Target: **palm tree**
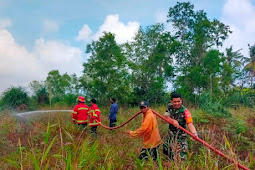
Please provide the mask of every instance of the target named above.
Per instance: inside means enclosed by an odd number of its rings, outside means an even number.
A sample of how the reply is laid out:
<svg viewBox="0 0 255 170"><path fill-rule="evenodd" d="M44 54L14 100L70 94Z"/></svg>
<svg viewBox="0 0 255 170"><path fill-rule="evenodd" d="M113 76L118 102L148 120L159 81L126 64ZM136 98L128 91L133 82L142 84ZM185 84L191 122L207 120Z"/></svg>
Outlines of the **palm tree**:
<svg viewBox="0 0 255 170"><path fill-rule="evenodd" d="M242 54L239 52L243 49L240 49L236 51L233 50L233 46L232 45L228 48L226 48L224 58L225 59L224 64L226 64L232 68L230 69L234 72L230 74L232 75L228 75L228 73L226 73L228 76L231 76L231 79L229 83L233 86L237 86L234 83L236 79L240 76L241 67L243 66L242 59L244 58ZM222 78L225 79L224 75ZM228 72L230 70L226 71Z"/></svg>
<svg viewBox="0 0 255 170"><path fill-rule="evenodd" d="M242 65L241 61L240 61L243 57L244 56L240 53L241 49L237 50L238 51L233 51L233 47L231 44L230 48L226 48L226 61L228 64L229 65L233 66L234 68L239 67Z"/></svg>
<svg viewBox="0 0 255 170"><path fill-rule="evenodd" d="M252 46L251 47L248 43L249 49L249 56L250 54L249 58L245 57L244 60L245 63L249 63L245 65L244 70L248 72L249 72L251 79L251 87L253 87L253 78L255 75L255 44Z"/></svg>

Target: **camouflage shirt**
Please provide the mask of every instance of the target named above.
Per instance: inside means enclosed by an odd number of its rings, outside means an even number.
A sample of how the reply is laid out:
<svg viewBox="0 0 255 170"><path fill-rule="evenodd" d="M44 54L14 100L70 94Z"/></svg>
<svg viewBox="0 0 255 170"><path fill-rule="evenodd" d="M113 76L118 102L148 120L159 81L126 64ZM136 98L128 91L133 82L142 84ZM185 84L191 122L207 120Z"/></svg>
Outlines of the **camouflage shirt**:
<svg viewBox="0 0 255 170"><path fill-rule="evenodd" d="M191 115L191 114L188 109L186 109L183 105L179 110L175 110L171 104L170 103L167 107L165 114L165 116L169 116L169 117L178 121L180 127L186 128L186 124L194 122L193 121ZM169 133L172 134L176 135L178 132L178 136L185 134L186 133L177 128L171 124L169 124Z"/></svg>

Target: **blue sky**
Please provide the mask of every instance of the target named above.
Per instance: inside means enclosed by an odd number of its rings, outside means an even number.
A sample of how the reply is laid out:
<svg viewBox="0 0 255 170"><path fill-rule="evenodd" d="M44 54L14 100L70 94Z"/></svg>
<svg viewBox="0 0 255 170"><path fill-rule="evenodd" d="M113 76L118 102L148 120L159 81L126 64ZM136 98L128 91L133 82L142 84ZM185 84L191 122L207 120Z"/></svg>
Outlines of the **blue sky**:
<svg viewBox="0 0 255 170"><path fill-rule="evenodd" d="M45 0L41 1L35 0L0 0L0 80L1 84L0 89L0 94L8 87L17 85L26 86L33 80L45 80L48 72L55 69L59 70L62 74L66 72L69 74L75 73L81 76L82 68L82 64L86 59L85 48L87 44L101 36L103 31L110 31L115 33L117 42L122 43L131 40L138 28L154 24L158 22L166 22L166 17L169 7L174 6L177 1L173 0L87 0L75 0L71 1L63 0ZM235 50L242 48L242 54L248 55L247 43L255 44L255 5L255 0L190 0L197 10L203 9L211 19L215 18L230 26L234 32L224 44L223 48L233 45ZM166 28L172 30L171 25L167 23Z"/></svg>
<svg viewBox="0 0 255 170"><path fill-rule="evenodd" d="M42 1L30 0L0 0L2 1L0 9L0 18L9 18L12 22L12 27L8 28L15 38L16 41L29 47L33 46L34 40L40 37L44 37L48 39L60 39L67 40L75 44L74 37L77 36L77 32L81 29L84 24L87 24L92 30L96 31L102 24L108 15L119 14L121 22L126 23L130 21L137 21L141 26L145 26L153 24L157 21L157 16L161 13L167 14L169 7L174 5L177 1L172 1L138 0L113 0L109 1L101 0L92 0L88 1L80 0L75 1L47 0ZM214 18L219 17L223 1L219 0L216 2L206 0L195 6L198 9L208 8L206 11L209 17ZM50 20L52 24L52 30L45 30L43 23ZM195 0L194 3L198 3Z"/></svg>

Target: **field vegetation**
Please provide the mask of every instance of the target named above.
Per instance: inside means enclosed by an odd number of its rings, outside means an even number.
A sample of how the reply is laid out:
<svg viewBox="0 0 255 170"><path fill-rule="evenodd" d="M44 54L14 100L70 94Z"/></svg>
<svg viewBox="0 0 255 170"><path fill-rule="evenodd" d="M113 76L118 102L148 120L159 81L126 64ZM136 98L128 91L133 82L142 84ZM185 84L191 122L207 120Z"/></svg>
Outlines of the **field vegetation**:
<svg viewBox="0 0 255 170"><path fill-rule="evenodd" d="M182 162L178 160L170 161L162 154L162 145L160 148L160 159L155 162L151 160L141 162L138 158L142 144L142 139L130 139L125 132L128 129L134 130L140 126L142 118L140 115L123 127L116 130L109 130L99 127L98 132L98 137L94 137L90 135L90 129L81 130L75 125L71 123L71 113L57 112L31 115L24 117L18 118L6 111L0 114L3 118L0 122L1 143L0 147L1 153L0 165L2 169L235 169L236 165L231 163L197 142L189 141L189 153L187 162ZM236 110L229 110L231 117L216 117L201 110L191 109L193 115L194 123L199 133L199 137L233 159L253 169L254 165L255 115L255 111L247 108L240 108ZM118 125L124 122L140 109L137 108L121 108L118 117ZM157 118L160 128L160 133L163 140L166 136L168 127L167 123ZM102 120L103 124L108 125L107 113L109 108L102 108ZM164 113L165 108L164 106L152 108L160 113Z"/></svg>

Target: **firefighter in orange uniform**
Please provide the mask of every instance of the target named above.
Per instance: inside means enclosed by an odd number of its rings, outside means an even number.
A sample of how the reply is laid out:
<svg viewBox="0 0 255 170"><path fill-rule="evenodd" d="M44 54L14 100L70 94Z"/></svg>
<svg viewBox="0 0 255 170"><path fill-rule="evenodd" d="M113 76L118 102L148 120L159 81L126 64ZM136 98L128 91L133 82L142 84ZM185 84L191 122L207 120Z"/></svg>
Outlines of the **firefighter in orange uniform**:
<svg viewBox="0 0 255 170"><path fill-rule="evenodd" d="M72 113L72 117L73 123L77 123L79 127L85 128L87 126L88 120L88 112L89 108L85 103L85 98L83 96L79 96L77 99L78 103L74 108Z"/></svg>
<svg viewBox="0 0 255 170"><path fill-rule="evenodd" d="M99 121L101 124L101 116L100 114L101 112L96 104L96 99L91 99L91 106L89 111L90 119L89 125L91 128L91 134L95 136L97 136L97 126L99 125Z"/></svg>
<svg viewBox="0 0 255 170"><path fill-rule="evenodd" d="M141 160L143 159L147 160L149 156L154 160L157 160L158 154L159 145L161 144L161 139L157 122L156 117L153 113L149 107L147 102L146 101L142 101L140 104L140 108L142 113L143 113L143 121L141 127L135 131L132 131L128 130L127 133L131 136L129 137L134 138L138 137L143 138L143 147L139 156L140 161Z"/></svg>

